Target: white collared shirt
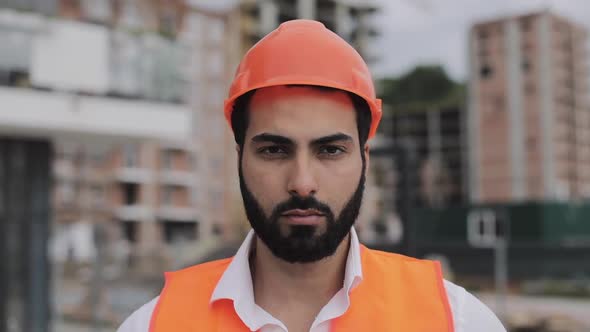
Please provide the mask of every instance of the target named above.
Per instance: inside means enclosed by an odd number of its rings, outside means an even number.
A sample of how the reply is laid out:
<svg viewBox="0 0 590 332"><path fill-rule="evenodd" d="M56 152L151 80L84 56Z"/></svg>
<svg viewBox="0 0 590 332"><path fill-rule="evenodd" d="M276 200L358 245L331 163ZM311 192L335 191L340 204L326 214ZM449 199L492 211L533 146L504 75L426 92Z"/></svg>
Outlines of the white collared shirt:
<svg viewBox="0 0 590 332"><path fill-rule="evenodd" d="M230 299L234 301L234 306L239 317L251 331L270 332L288 332L285 325L255 303L254 295L249 263L249 255L255 235L253 229L248 235L219 281L209 301L213 302L222 299ZM454 320L455 332L506 332L504 328L491 310L463 288L445 280L445 285ZM362 273L360 249L360 244L354 228L352 228L350 246L346 263L344 285L321 310L312 325L310 332L329 332L331 321L345 313L349 306L349 292L362 281ZM158 300L156 297L133 313L119 328L117 332L149 332L149 325L151 317Z"/></svg>

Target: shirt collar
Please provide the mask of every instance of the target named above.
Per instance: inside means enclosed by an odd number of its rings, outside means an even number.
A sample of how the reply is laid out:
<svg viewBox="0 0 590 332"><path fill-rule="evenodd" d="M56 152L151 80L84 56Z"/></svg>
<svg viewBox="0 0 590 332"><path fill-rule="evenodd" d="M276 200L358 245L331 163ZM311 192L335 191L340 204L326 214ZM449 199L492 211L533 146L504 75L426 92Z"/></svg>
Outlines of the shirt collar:
<svg viewBox="0 0 590 332"><path fill-rule="evenodd" d="M232 300L237 314L251 330L258 330L269 321L277 321L273 317L261 308L256 305L254 299L253 286L249 262L249 256L255 237L255 233L252 229L248 234L220 279L210 299L210 303L224 299ZM362 281L361 249L357 234L353 226L350 232L350 245L346 264L343 288L346 289L347 294Z"/></svg>
<svg viewBox="0 0 590 332"><path fill-rule="evenodd" d="M353 226L350 232L350 246L347 258L345 273L344 286L348 292L354 288L362 281L363 277L361 259L361 248L359 240L356 232Z"/></svg>

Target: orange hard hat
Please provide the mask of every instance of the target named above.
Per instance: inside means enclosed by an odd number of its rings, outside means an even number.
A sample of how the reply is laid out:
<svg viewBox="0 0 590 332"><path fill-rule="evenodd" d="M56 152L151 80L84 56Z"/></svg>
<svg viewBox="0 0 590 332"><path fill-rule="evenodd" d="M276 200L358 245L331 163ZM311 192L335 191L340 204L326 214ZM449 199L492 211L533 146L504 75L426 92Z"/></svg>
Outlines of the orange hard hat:
<svg viewBox="0 0 590 332"><path fill-rule="evenodd" d="M235 100L247 92L264 87L283 85L309 85L329 87L354 93L366 101L371 111L372 119L368 139L374 136L382 115L381 100L376 98L375 90L370 72L365 62L355 49L339 36L325 27L321 22L310 20L299 19L285 22L254 45L246 54L238 67L229 91L229 95L224 104L224 114L231 127L231 114Z"/></svg>

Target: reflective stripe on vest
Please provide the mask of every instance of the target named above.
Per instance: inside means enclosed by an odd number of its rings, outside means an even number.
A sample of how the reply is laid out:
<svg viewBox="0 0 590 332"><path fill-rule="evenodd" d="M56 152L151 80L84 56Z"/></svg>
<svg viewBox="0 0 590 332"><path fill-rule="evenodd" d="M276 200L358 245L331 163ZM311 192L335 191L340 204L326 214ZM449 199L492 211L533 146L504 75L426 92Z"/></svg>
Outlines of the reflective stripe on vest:
<svg viewBox="0 0 590 332"><path fill-rule="evenodd" d="M415 332L454 332L452 315L438 262L416 259L400 255L372 250L361 245L361 257L363 273L363 279L359 285L351 291L349 308L343 315L331 321L331 331L392 331ZM219 300L210 305L211 294L232 259L225 259L191 267L176 272L166 273L166 283L151 319L150 332L179 332L208 331L239 332L250 331L236 313L231 300Z"/></svg>

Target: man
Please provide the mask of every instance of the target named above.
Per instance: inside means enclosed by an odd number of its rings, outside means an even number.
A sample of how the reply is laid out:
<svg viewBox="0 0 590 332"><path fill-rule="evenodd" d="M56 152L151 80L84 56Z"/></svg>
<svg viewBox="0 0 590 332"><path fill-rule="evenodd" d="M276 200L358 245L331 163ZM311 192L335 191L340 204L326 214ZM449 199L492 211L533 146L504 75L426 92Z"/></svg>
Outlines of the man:
<svg viewBox="0 0 590 332"><path fill-rule="evenodd" d="M238 69L225 105L225 114L233 130L237 146L240 186L247 215L253 229L233 258L203 264L166 274L166 284L160 296L145 305L128 318L120 328L120 332L204 331L287 331L291 332L358 331L505 331L493 313L464 289L443 280L438 263L371 250L361 245L353 227L360 209L369 157L367 142L375 133L381 116L380 100L376 99L371 76L365 63L353 48L317 21L295 20L283 24L253 47L245 56Z"/></svg>

